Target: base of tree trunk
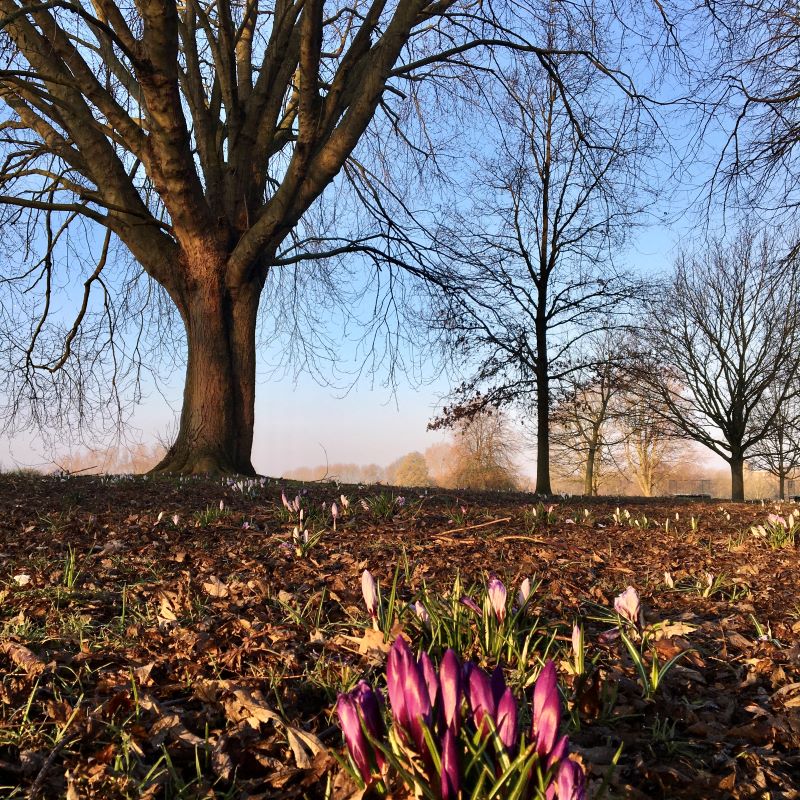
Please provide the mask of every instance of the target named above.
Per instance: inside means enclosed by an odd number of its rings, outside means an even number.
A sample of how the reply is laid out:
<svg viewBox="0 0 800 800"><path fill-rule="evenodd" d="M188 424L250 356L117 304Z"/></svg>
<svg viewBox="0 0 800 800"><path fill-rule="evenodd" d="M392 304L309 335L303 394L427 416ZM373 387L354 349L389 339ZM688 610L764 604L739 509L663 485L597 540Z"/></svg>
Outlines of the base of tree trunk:
<svg viewBox="0 0 800 800"><path fill-rule="evenodd" d="M230 457L215 454L182 452L171 449L166 455L148 474L211 475L241 475L253 477L257 474L249 460L244 463L234 463Z"/></svg>

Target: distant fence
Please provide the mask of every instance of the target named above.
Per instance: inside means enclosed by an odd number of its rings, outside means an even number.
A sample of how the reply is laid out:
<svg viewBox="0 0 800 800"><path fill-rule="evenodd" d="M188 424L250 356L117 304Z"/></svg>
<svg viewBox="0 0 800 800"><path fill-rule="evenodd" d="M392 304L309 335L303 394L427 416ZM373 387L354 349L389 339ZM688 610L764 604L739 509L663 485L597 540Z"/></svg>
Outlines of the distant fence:
<svg viewBox="0 0 800 800"><path fill-rule="evenodd" d="M703 496L710 497L712 494L712 480L708 479L700 479L680 480L672 479L668 481L668 494L676 496Z"/></svg>

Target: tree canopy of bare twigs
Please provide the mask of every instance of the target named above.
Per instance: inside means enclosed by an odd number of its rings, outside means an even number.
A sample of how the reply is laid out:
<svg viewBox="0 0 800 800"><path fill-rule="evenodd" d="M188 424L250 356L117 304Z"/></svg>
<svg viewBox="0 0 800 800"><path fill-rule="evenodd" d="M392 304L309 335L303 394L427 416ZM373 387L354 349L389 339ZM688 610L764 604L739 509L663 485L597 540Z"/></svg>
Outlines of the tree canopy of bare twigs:
<svg viewBox="0 0 800 800"><path fill-rule="evenodd" d="M800 203L800 28L796 4L790 0L713 0L693 9L690 23L699 33L696 95L692 101L706 113L705 133L716 143L722 131L723 147L713 146L716 151L710 197L749 214L762 210L769 219L792 220ZM707 25L702 24L697 15L707 13Z"/></svg>
<svg viewBox="0 0 800 800"><path fill-rule="evenodd" d="M654 129L639 104L623 94L610 95L593 84L585 64L569 56L558 60L559 73L575 89L566 99L557 79L540 66L530 64L508 76L497 120L495 156L483 158L469 208L456 216L446 237L446 250L463 274L448 297L452 303L438 322L445 330L444 344L470 372L437 425L467 416L483 408L511 403L536 412L537 494L551 494L550 461L551 398L554 390L580 366L575 356L583 339L619 325L642 288L641 283L618 267L617 256L647 203L641 187L644 165L653 145ZM589 31L565 25L557 10L542 24L548 44L557 48L575 47Z"/></svg>
<svg viewBox="0 0 800 800"><path fill-rule="evenodd" d="M706 252L679 257L673 274L653 298L640 334L643 345L642 361L636 373L639 386L655 396L654 409L664 406L666 417L679 433L700 443L724 459L731 467L732 499L744 499L743 464L770 431L782 405L796 392L796 378L800 364L800 269L796 258L783 256L788 248L773 237L745 229L731 242L716 240Z"/></svg>
<svg viewBox="0 0 800 800"><path fill-rule="evenodd" d="M317 322L317 309L303 303L302 291L315 276L327 279L329 303L347 293L354 258L361 257L386 290L376 312L391 314L399 299L392 293L402 271L440 283L442 278L424 255L425 246L398 223L400 215L417 211L398 187L435 167L436 131L448 127L437 115L448 97L468 94L514 53L537 61L563 98L568 93L560 72L563 58L581 58L591 65L589 81L604 80L633 92L627 74L598 60L592 22L599 12L592 6L566 6L559 12L591 32L587 39L565 51L541 38L532 23L548 4L431 0L268 0L189 2L142 0L123 5L109 0L0 0L0 202L5 230L16 227L33 255L3 272L32 300L26 310L33 347L12 343L9 364L26 372L14 404L53 405L34 376L72 366L58 402L85 409L87 389L119 386L118 359L130 357L137 366L147 362L136 325L124 346L117 346L124 311L135 319L159 303L181 316L188 355L179 433L159 469L183 472L225 471L251 473L256 357L256 320L263 295L277 317L287 310ZM73 319L58 318L53 300L61 285L66 252L72 252L71 269L82 268L83 298ZM126 280L112 280L114 243L120 241L141 267L142 307L131 301ZM87 224L97 259L79 260L68 238L76 224ZM333 259L348 259L342 285L329 271ZM326 359L336 357L336 341L320 338ZM95 349L107 349L104 377ZM10 330L20 309L7 303ZM167 317L155 312L156 327Z"/></svg>

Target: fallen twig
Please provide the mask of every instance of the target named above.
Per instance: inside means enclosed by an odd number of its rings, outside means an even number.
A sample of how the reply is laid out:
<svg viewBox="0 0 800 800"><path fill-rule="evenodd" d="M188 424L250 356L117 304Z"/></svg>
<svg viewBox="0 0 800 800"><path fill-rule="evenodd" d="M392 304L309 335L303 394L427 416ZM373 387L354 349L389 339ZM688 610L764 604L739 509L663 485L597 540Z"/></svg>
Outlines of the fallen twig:
<svg viewBox="0 0 800 800"><path fill-rule="evenodd" d="M52 767L61 751L79 738L79 734L74 734L69 737L65 736L56 744L47 757L31 787L28 793L28 800L36 800L43 788L45 779L49 771Z"/></svg>
<svg viewBox="0 0 800 800"><path fill-rule="evenodd" d="M452 529L447 530L435 535L436 537L449 535L453 533L471 530L506 522L510 522L512 518L510 517L506 517L478 524Z"/></svg>

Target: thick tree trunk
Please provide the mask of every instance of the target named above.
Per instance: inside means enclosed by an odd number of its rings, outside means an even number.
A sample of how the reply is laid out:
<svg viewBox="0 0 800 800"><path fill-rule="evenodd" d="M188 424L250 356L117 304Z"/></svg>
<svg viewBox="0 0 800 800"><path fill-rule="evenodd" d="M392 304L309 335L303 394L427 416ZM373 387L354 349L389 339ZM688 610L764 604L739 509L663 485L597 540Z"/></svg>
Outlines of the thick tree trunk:
<svg viewBox="0 0 800 800"><path fill-rule="evenodd" d="M745 499L744 492L744 458L737 456L733 456L729 461L731 472L731 499L734 501L742 501Z"/></svg>
<svg viewBox="0 0 800 800"><path fill-rule="evenodd" d="M552 495L550 472L549 423L550 413L549 377L546 365L544 370L538 370L536 379L537 389L537 464L535 493L541 495Z"/></svg>
<svg viewBox="0 0 800 800"><path fill-rule="evenodd" d="M188 349L186 377L180 427L176 440L154 471L187 474L212 473L255 475L251 460L254 420L255 378L255 332L260 286L226 287L221 276L207 273L185 295L183 313Z"/></svg>

